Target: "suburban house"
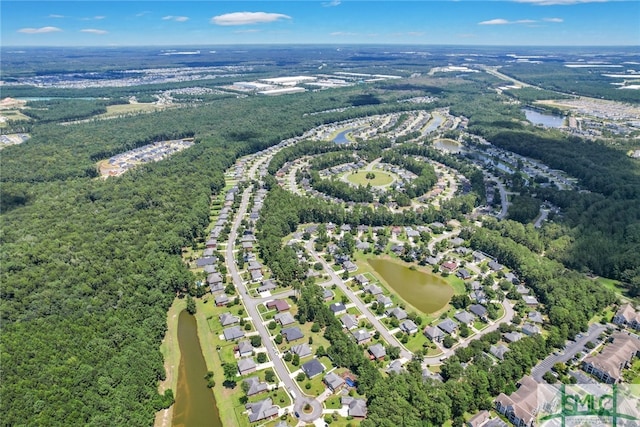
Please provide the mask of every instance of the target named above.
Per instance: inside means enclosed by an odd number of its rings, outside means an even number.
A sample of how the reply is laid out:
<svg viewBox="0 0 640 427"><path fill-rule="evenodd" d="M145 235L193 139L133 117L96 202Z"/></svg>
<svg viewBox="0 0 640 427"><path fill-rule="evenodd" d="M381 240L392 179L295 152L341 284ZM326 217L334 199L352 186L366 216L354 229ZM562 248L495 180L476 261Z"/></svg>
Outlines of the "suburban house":
<svg viewBox="0 0 640 427"><path fill-rule="evenodd" d="M407 314L406 311L401 308L397 307L391 309L387 309L385 312L386 315L390 317L394 317L399 320L403 320L407 318Z"/></svg>
<svg viewBox="0 0 640 427"><path fill-rule="evenodd" d="M208 275L217 271L217 267L214 265L205 265L203 269L206 274Z"/></svg>
<svg viewBox="0 0 640 427"><path fill-rule="evenodd" d="M471 278L472 277L468 270L462 268L458 270L458 271L456 274L458 277L464 280L467 280Z"/></svg>
<svg viewBox="0 0 640 427"><path fill-rule="evenodd" d="M274 320L281 325L284 326L288 325L295 322L295 319L291 313L287 311L288 312L278 313L274 316Z"/></svg>
<svg viewBox="0 0 640 427"><path fill-rule="evenodd" d="M376 296L382 294L383 292L381 288L379 286L371 284L372 285L365 286L364 288L364 292L368 293L374 296Z"/></svg>
<svg viewBox="0 0 640 427"><path fill-rule="evenodd" d="M330 301L334 298L335 294L331 289L324 289L323 292L323 300L326 302Z"/></svg>
<svg viewBox="0 0 640 427"><path fill-rule="evenodd" d="M355 276L354 279L357 283L364 286L365 285L369 283L369 280L363 274L359 274Z"/></svg>
<svg viewBox="0 0 640 427"><path fill-rule="evenodd" d="M254 283L260 282L262 281L264 277L263 273L259 270L251 270L249 271L251 278L251 282Z"/></svg>
<svg viewBox="0 0 640 427"><path fill-rule="evenodd" d="M279 407L274 405L271 398L266 398L266 399L253 403L246 404L245 408L249 410L248 418L251 423L270 418L278 415Z"/></svg>
<svg viewBox="0 0 640 427"><path fill-rule="evenodd" d="M238 361L238 370L240 375L244 375L250 373L255 372L256 368L256 362L251 358L243 358Z"/></svg>
<svg viewBox="0 0 640 427"><path fill-rule="evenodd" d="M622 381L622 370L630 365L633 359L640 354L640 340L635 336L622 332L617 332L612 335L611 340L603 349L599 354L587 356L582 362L582 370L595 376L605 383L616 383Z"/></svg>
<svg viewBox="0 0 640 427"><path fill-rule="evenodd" d="M522 297L526 305L527 304L529 306L537 306L539 303L535 296L527 295L523 295L523 297Z"/></svg>
<svg viewBox="0 0 640 427"><path fill-rule="evenodd" d="M371 339L371 335L368 331L364 329L360 329L360 330L352 332L352 334L355 339L357 344L361 344L368 343Z"/></svg>
<svg viewBox="0 0 640 427"><path fill-rule="evenodd" d="M445 272L452 273L456 270L458 266L455 262L451 261L445 261L441 266L441 267Z"/></svg>
<svg viewBox="0 0 640 427"><path fill-rule="evenodd" d="M531 322L536 323L542 324L544 321L541 313L537 311L533 311L528 313L528 318Z"/></svg>
<svg viewBox="0 0 640 427"><path fill-rule="evenodd" d="M335 392L346 384L344 379L339 376L333 372L329 372L323 379L323 381L331 391Z"/></svg>
<svg viewBox="0 0 640 427"><path fill-rule="evenodd" d="M496 261L494 260L488 263L488 267L492 270L498 272L496 271L501 271L504 267L499 263Z"/></svg>
<svg viewBox="0 0 640 427"><path fill-rule="evenodd" d="M229 312L228 312L221 314L219 317L220 322L222 326L228 326L239 322L241 320L236 316L233 315Z"/></svg>
<svg viewBox="0 0 640 427"><path fill-rule="evenodd" d="M391 373L399 374L403 372L404 370L401 359L396 359L390 363L386 370L386 372L390 374Z"/></svg>
<svg viewBox="0 0 640 427"><path fill-rule="evenodd" d="M261 393L268 390L268 383L260 381L259 377L256 376L245 379L243 382L248 384L247 396L250 396Z"/></svg>
<svg viewBox="0 0 640 427"><path fill-rule="evenodd" d="M245 357L250 356L254 353L253 352L254 349L249 340L243 340L238 343L237 349L240 357Z"/></svg>
<svg viewBox="0 0 640 427"><path fill-rule="evenodd" d="M437 327L448 334L453 335L455 334L458 328L458 324L450 318L446 318L448 319L445 319L441 322L437 324Z"/></svg>
<svg viewBox="0 0 640 427"><path fill-rule="evenodd" d="M223 293L216 296L214 301L215 301L216 306L223 306L227 305L230 301L228 296L227 295Z"/></svg>
<svg viewBox="0 0 640 427"><path fill-rule="evenodd" d="M310 379L324 372L324 367L319 360L315 358L301 365L302 370L307 376Z"/></svg>
<svg viewBox="0 0 640 427"><path fill-rule="evenodd" d="M356 418L362 418L366 417L367 412L366 401L365 399L358 399L348 396L341 396L341 404L348 407L348 416Z"/></svg>
<svg viewBox="0 0 640 427"><path fill-rule="evenodd" d="M277 285L274 280L270 279L267 280L262 282L262 284L257 288L257 292L262 293L262 292L275 290L277 287Z"/></svg>
<svg viewBox="0 0 640 427"><path fill-rule="evenodd" d="M330 311L335 315L338 315L346 313L346 308L344 304L340 302L336 302L338 303L332 303L329 307Z"/></svg>
<svg viewBox="0 0 640 427"><path fill-rule="evenodd" d="M485 322L488 320L487 315L488 314L487 309L483 306L479 304L473 304L469 306L469 311Z"/></svg>
<svg viewBox="0 0 640 427"><path fill-rule="evenodd" d="M288 327L290 328L285 328L281 330L281 335L284 336L287 342L291 342L300 339L304 337L303 333L301 331L298 327Z"/></svg>
<svg viewBox="0 0 640 427"><path fill-rule="evenodd" d="M445 335L443 331L439 328L437 327L430 326L426 327L424 331L424 335L433 342L441 342Z"/></svg>
<svg viewBox="0 0 640 427"><path fill-rule="evenodd" d="M520 333L518 332L508 332L510 333L505 333L503 334L503 338L506 342L510 343L519 341L524 336Z"/></svg>
<svg viewBox="0 0 640 427"><path fill-rule="evenodd" d="M342 267L348 272L353 272L357 270L357 266L352 262L348 260L342 263Z"/></svg>
<svg viewBox="0 0 640 427"><path fill-rule="evenodd" d="M539 388L539 384L530 376L524 376L519 383L519 387L515 392L508 396L502 393L496 398L496 410L505 416L512 423L517 427L527 427L535 425L536 416L543 404L553 402L556 393L543 387ZM551 392L549 396L545 396L545 391Z"/></svg>
<svg viewBox="0 0 640 427"><path fill-rule="evenodd" d="M636 311L632 304L628 303L621 306L618 310L616 314L613 318L612 322L618 325L627 326L636 330L640 330L640 313Z"/></svg>
<svg viewBox="0 0 640 427"><path fill-rule="evenodd" d="M394 304L393 303L390 297L383 295L378 295L376 299L377 303L380 305L384 306L385 308L390 307Z"/></svg>
<svg viewBox="0 0 640 427"><path fill-rule="evenodd" d="M530 336L542 333L539 327L531 323L525 323L522 328L522 332L526 335Z"/></svg>
<svg viewBox="0 0 640 427"><path fill-rule="evenodd" d="M461 323L466 325L470 327L473 326L475 319L473 315L466 311L462 311L462 312L457 313L454 315L455 319L459 321Z"/></svg>
<svg viewBox="0 0 640 427"><path fill-rule="evenodd" d="M491 418L490 412L483 410L471 418L466 423L467 427L507 427L507 424L499 418Z"/></svg>
<svg viewBox="0 0 640 427"><path fill-rule="evenodd" d="M266 303L266 307L270 309L275 309L279 312L281 312L289 310L290 308L289 304L284 300L280 299L276 300L273 300Z"/></svg>
<svg viewBox="0 0 640 427"><path fill-rule="evenodd" d="M349 314L344 314L340 319L341 322L346 329L350 330L355 328L359 325L356 319L353 315Z"/></svg>
<svg viewBox="0 0 640 427"><path fill-rule="evenodd" d="M499 360L503 360L504 358L504 354L510 349L503 344L502 344L498 346L492 345L490 347L489 352Z"/></svg>
<svg viewBox="0 0 640 427"><path fill-rule="evenodd" d="M526 295L530 293L530 289L524 285L518 285L516 288L516 292L522 295Z"/></svg>
<svg viewBox="0 0 640 427"><path fill-rule="evenodd" d="M373 345L368 348L368 351L370 355L373 359L378 360L384 359L386 355L386 350L385 348L382 344L378 343Z"/></svg>
<svg viewBox="0 0 640 427"><path fill-rule="evenodd" d="M408 319L404 321L399 325L400 330L408 334L412 334L417 332L418 331L418 327L412 320Z"/></svg>
<svg viewBox="0 0 640 427"><path fill-rule="evenodd" d="M304 343L303 344L295 345L291 347L290 352L299 356L299 358L303 358L312 355L312 350L311 348L308 344Z"/></svg>
<svg viewBox="0 0 640 427"><path fill-rule="evenodd" d="M208 265L213 265L217 262L217 258L213 256L208 256L210 257L203 257L196 260L196 265L198 268L202 268Z"/></svg>

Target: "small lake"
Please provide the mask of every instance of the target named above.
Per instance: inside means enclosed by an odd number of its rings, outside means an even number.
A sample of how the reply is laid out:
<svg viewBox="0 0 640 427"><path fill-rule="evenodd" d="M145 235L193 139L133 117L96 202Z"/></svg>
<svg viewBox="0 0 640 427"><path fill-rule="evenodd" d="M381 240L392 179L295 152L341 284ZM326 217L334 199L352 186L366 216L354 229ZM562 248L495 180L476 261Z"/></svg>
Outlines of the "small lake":
<svg viewBox="0 0 640 427"><path fill-rule="evenodd" d="M178 324L178 338L181 356L178 374L178 382L173 409L172 427L206 426L211 427L222 427L222 425L212 390L207 387L207 383L204 378L207 372L206 364L203 356L197 331L197 324L195 318L184 309L179 315ZM216 381L223 381L223 378L215 378Z"/></svg>
<svg viewBox="0 0 640 427"><path fill-rule="evenodd" d="M441 125L444 120L443 116L438 115L434 115L432 119L424 130L425 133L430 133L434 131Z"/></svg>
<svg viewBox="0 0 640 427"><path fill-rule="evenodd" d="M522 110L525 114L527 120L536 125L541 125L545 127L558 128L563 126L565 118L563 116L559 116L555 115L542 113L538 111L528 108L523 108Z"/></svg>
<svg viewBox="0 0 640 427"><path fill-rule="evenodd" d="M442 278L436 275L415 270L412 270L408 267L388 259L369 259L368 262L374 269L389 285L392 289L413 306L424 313L428 314L436 312L444 307L450 300L454 293L454 289Z"/></svg>
<svg viewBox="0 0 640 427"><path fill-rule="evenodd" d="M434 147L439 149L448 153L459 153L463 151L462 146L459 142L449 139L439 139L434 142Z"/></svg>
<svg viewBox="0 0 640 427"><path fill-rule="evenodd" d="M338 144L346 144L352 142L347 138L347 134L353 131L355 129L350 128L343 131L337 134L333 141L334 142Z"/></svg>

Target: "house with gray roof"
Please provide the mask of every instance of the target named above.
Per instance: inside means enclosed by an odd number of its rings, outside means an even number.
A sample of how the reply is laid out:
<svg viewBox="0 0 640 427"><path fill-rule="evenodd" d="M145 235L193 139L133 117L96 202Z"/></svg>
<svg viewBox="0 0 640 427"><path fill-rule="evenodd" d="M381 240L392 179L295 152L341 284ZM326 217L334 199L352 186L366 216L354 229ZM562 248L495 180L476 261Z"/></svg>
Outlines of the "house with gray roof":
<svg viewBox="0 0 640 427"><path fill-rule="evenodd" d="M530 336L542 333L539 327L531 323L525 323L522 328L522 332L526 335Z"/></svg>
<svg viewBox="0 0 640 427"><path fill-rule="evenodd" d="M489 261L488 266L489 268L494 271L500 271L504 268L501 264L494 260L490 262Z"/></svg>
<svg viewBox="0 0 640 427"><path fill-rule="evenodd" d="M467 280L471 278L471 275L468 270L462 268L457 271L456 275L460 278L464 280Z"/></svg>
<svg viewBox="0 0 640 427"><path fill-rule="evenodd" d="M509 350L508 347L503 344L499 345L500 346L491 345L489 351L493 356L500 360L504 360L504 354Z"/></svg>
<svg viewBox="0 0 640 427"><path fill-rule="evenodd" d="M254 349L249 340L243 340L238 343L238 352L240 357L244 357L253 355L252 354Z"/></svg>
<svg viewBox="0 0 640 427"><path fill-rule="evenodd" d="M225 340L230 341L238 339L244 337L244 331L238 326L235 326L224 329L223 333Z"/></svg>
<svg viewBox="0 0 640 427"><path fill-rule="evenodd" d="M383 359L386 355L386 351L385 347L381 344L380 343L376 343L368 348L369 353L374 359L379 360Z"/></svg>
<svg viewBox="0 0 640 427"><path fill-rule="evenodd" d="M393 304L393 302L390 297L386 296L381 294L377 296L376 300L378 304L383 306L387 308L392 306Z"/></svg>
<svg viewBox="0 0 640 427"><path fill-rule="evenodd" d="M308 344L305 343L301 344L295 345L291 347L290 352L299 356L299 358L303 358L312 355L312 350L311 348Z"/></svg>
<svg viewBox="0 0 640 427"><path fill-rule="evenodd" d="M518 332L511 332L507 333L504 333L503 336L504 340L510 343L512 342L516 342L522 339L522 334Z"/></svg>
<svg viewBox="0 0 640 427"><path fill-rule="evenodd" d="M359 274L354 277L354 280L361 285L365 285L369 283L369 279L363 274Z"/></svg>
<svg viewBox="0 0 640 427"><path fill-rule="evenodd" d="M243 382L248 384L247 396L252 396L263 392L268 390L268 384L265 382L261 382L258 376L246 378Z"/></svg>
<svg viewBox="0 0 640 427"><path fill-rule="evenodd" d="M221 306L226 305L230 302L229 297L225 294L224 293L216 296L214 301L217 306Z"/></svg>
<svg viewBox="0 0 640 427"><path fill-rule="evenodd" d="M346 309L345 305L341 302L336 302L338 303L334 303L330 304L329 308L331 312L335 315L338 315L346 313Z"/></svg>
<svg viewBox="0 0 640 427"><path fill-rule="evenodd" d="M198 268L202 268L208 265L213 265L217 262L217 258L213 256L209 256L211 257L203 257L196 260L196 265Z"/></svg>
<svg viewBox="0 0 640 427"><path fill-rule="evenodd" d="M534 323L542 324L544 321L541 313L537 311L533 311L529 313L528 314L528 320Z"/></svg>
<svg viewBox="0 0 640 427"><path fill-rule="evenodd" d="M399 320L403 320L407 318L407 314L406 311L399 307L395 307L391 309L387 309L385 312L386 315L390 317L394 317Z"/></svg>
<svg viewBox="0 0 640 427"><path fill-rule="evenodd" d="M278 406L273 405L272 399L270 397L265 399L254 403L247 403L245 408L249 410L248 418L251 423L270 418L278 415Z"/></svg>
<svg viewBox="0 0 640 427"><path fill-rule="evenodd" d="M468 326L472 326L475 320L475 318L473 315L466 311L462 311L454 315L455 319L459 321L460 323L465 324Z"/></svg>
<svg viewBox="0 0 640 427"><path fill-rule="evenodd" d="M399 325L400 330L408 334L412 334L417 332L418 331L418 327L415 323L415 322L409 319L408 319L404 321Z"/></svg>
<svg viewBox="0 0 640 427"><path fill-rule="evenodd" d="M357 344L363 344L369 342L371 339L371 335L368 331L364 329L361 329L356 331L352 332L352 334L355 339Z"/></svg>
<svg viewBox="0 0 640 427"><path fill-rule="evenodd" d="M281 335L284 336L287 342L291 342L300 339L304 337L304 335L298 327L288 327L290 328L285 328L281 330Z"/></svg>
<svg viewBox="0 0 640 427"><path fill-rule="evenodd" d="M537 299L536 298L536 297L528 295L525 295L522 297L526 305L527 304L529 306L536 306L539 304Z"/></svg>
<svg viewBox="0 0 640 427"><path fill-rule="evenodd" d="M427 326L424 331L424 335L433 342L440 342L444 339L445 335L443 331L440 328L432 326Z"/></svg>
<svg viewBox="0 0 640 427"><path fill-rule="evenodd" d="M274 280L270 279L267 280L262 282L262 283L257 289L257 290L260 294L262 292L275 290L277 287L277 285Z"/></svg>
<svg viewBox="0 0 640 427"><path fill-rule="evenodd" d="M278 313L274 316L274 320L281 325L284 326L291 324L295 322L295 319L291 313L287 311L288 312Z"/></svg>
<svg viewBox="0 0 640 427"><path fill-rule="evenodd" d="M379 295L383 293L382 289L379 286L372 284L369 285L364 287L364 292L368 293L374 296L375 296Z"/></svg>
<svg viewBox="0 0 640 427"><path fill-rule="evenodd" d="M357 266L352 262L348 260L342 263L342 267L348 272L353 272L357 270Z"/></svg>
<svg viewBox="0 0 640 427"><path fill-rule="evenodd" d="M359 325L354 315L348 314L344 314L340 319L341 322L346 329L350 330L355 328Z"/></svg>
<svg viewBox="0 0 640 427"><path fill-rule="evenodd" d="M487 317L488 313L487 309L483 306L479 304L473 304L469 306L469 311L475 315L479 318L484 321L487 321Z"/></svg>
<svg viewBox="0 0 640 427"><path fill-rule="evenodd" d="M367 412L366 399L358 399L348 396L342 396L341 400L341 404L348 407L348 415L355 418L362 418L366 417Z"/></svg>
<svg viewBox="0 0 640 427"><path fill-rule="evenodd" d="M404 371L403 364L402 366L402 361L399 359L397 359L391 362L386 370L387 373L392 373L399 374Z"/></svg>
<svg viewBox="0 0 640 427"><path fill-rule="evenodd" d="M222 275L218 272L211 272L207 277L207 282L209 285L222 283L223 279Z"/></svg>
<svg viewBox="0 0 640 427"><path fill-rule="evenodd" d="M323 289L323 296L322 296L324 301L330 301L334 298L335 294L331 289Z"/></svg>
<svg viewBox="0 0 640 427"><path fill-rule="evenodd" d="M240 321L239 317L233 315L229 312L225 312L219 316L219 319L222 326L228 326L239 322Z"/></svg>
<svg viewBox="0 0 640 427"><path fill-rule="evenodd" d="M344 379L339 376L333 372L328 373L324 376L323 381L327 386L330 390L334 392L342 387L346 384Z"/></svg>
<svg viewBox="0 0 640 427"><path fill-rule="evenodd" d="M257 366L255 361L251 358L243 358L238 361L238 370L240 375L244 375L250 373L255 372Z"/></svg>
<svg viewBox="0 0 640 427"><path fill-rule="evenodd" d="M214 265L205 265L204 268L204 272L208 275L217 271L217 267Z"/></svg>
<svg viewBox="0 0 640 427"><path fill-rule="evenodd" d="M324 372L324 367L319 360L315 358L301 365L302 370L307 376L310 379Z"/></svg>
<svg viewBox="0 0 640 427"><path fill-rule="evenodd" d="M437 327L444 331L446 333L451 335L455 334L458 328L458 324L450 318L446 318L448 319L445 319L441 322L437 324Z"/></svg>

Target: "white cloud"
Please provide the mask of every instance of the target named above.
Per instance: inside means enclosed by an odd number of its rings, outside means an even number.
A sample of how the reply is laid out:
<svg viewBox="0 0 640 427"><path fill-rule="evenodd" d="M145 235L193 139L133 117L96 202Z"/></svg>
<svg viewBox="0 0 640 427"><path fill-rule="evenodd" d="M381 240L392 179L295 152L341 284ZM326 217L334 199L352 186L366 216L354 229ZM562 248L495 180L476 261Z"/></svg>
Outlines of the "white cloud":
<svg viewBox="0 0 640 427"><path fill-rule="evenodd" d="M88 33L92 34L101 35L106 34L109 32L105 30L95 29L81 29L80 32Z"/></svg>
<svg viewBox="0 0 640 427"><path fill-rule="evenodd" d="M233 32L236 34L255 33L261 32L261 30L255 29L248 29L244 30L239 30Z"/></svg>
<svg viewBox="0 0 640 427"><path fill-rule="evenodd" d="M543 21L553 23L561 23L565 21L561 18L543 18Z"/></svg>
<svg viewBox="0 0 640 427"><path fill-rule="evenodd" d="M101 20L106 18L106 16L94 16L93 20L94 19L97 20Z"/></svg>
<svg viewBox="0 0 640 427"><path fill-rule="evenodd" d="M65 18L65 16L64 15L56 14L51 14L47 17L52 18L58 19Z"/></svg>
<svg viewBox="0 0 640 427"><path fill-rule="evenodd" d="M151 14L151 12L149 11L144 11L139 13L138 13L134 16L138 17L142 17L146 15Z"/></svg>
<svg viewBox="0 0 640 427"><path fill-rule="evenodd" d="M532 24L537 22L538 21L528 19L525 19L521 20L517 20L512 23L516 24Z"/></svg>
<svg viewBox="0 0 640 427"><path fill-rule="evenodd" d="M571 5L583 3L596 3L607 2L610 0L514 0L517 2L522 3L526 3L543 6L556 5Z"/></svg>
<svg viewBox="0 0 640 427"><path fill-rule="evenodd" d="M23 28L17 31L21 33L32 34L40 34L45 33L60 32L63 30L59 28L51 26L45 26L47 27L35 28Z"/></svg>
<svg viewBox="0 0 640 427"><path fill-rule="evenodd" d="M169 16L165 16L161 19L165 20L169 20L177 22L185 22L189 20L189 17L183 16L177 16L167 15Z"/></svg>
<svg viewBox="0 0 640 427"><path fill-rule="evenodd" d="M331 36L353 36L357 35L357 33L349 32L338 31L328 34Z"/></svg>
<svg viewBox="0 0 640 427"><path fill-rule="evenodd" d="M510 23L510 22L504 19L491 19L493 20L483 21L478 23L478 25L505 25Z"/></svg>
<svg viewBox="0 0 640 427"><path fill-rule="evenodd" d="M287 15L275 13L257 12L236 12L225 14L212 17L210 23L223 26L244 25L249 25L253 24L274 22L283 19L291 19L291 17Z"/></svg>
<svg viewBox="0 0 640 427"><path fill-rule="evenodd" d="M341 0L331 0L330 2L326 2L322 3L323 7L333 7L338 6L341 4Z"/></svg>

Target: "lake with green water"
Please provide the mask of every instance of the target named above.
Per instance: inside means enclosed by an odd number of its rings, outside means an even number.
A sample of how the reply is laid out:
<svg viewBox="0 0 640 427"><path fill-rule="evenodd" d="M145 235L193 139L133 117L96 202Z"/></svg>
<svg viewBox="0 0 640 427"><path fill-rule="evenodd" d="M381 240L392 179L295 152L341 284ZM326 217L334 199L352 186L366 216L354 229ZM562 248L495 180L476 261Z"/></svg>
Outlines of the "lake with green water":
<svg viewBox="0 0 640 427"><path fill-rule="evenodd" d="M212 390L207 387L207 383L204 378L207 372L206 364L203 356L197 331L196 319L185 311L180 312L178 323L178 338L181 356L178 374L178 382L173 411L172 427L206 426L211 427L222 427L218 411ZM223 379L215 379L221 381Z"/></svg>
<svg viewBox="0 0 640 427"><path fill-rule="evenodd" d="M454 289L442 278L434 274L413 270L408 267L388 259L369 259L368 262L374 269L400 297L417 309L427 314L436 312L444 307L450 300L454 293Z"/></svg>

